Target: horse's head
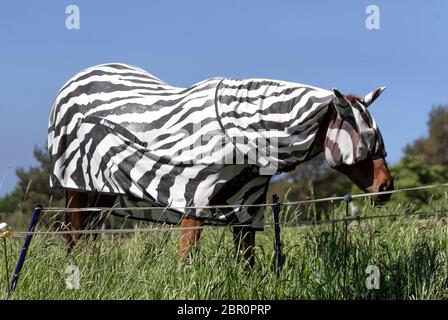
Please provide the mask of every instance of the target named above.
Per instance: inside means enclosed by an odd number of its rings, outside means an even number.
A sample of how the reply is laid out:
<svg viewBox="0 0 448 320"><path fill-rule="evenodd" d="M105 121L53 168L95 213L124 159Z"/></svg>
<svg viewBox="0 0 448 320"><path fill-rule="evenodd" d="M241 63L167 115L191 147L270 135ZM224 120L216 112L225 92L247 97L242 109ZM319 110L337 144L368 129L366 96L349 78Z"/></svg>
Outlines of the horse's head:
<svg viewBox="0 0 448 320"><path fill-rule="evenodd" d="M344 174L363 191L371 193L393 190L393 180L385 160L386 154L384 143L380 132L375 121L371 116L367 109L379 96L385 88L378 88L363 98L351 95L345 96L335 89L333 90L335 97L334 101L330 104L328 112L320 131L320 139L327 161L330 166ZM390 195L377 195L372 197L376 204L383 203L390 199Z"/></svg>

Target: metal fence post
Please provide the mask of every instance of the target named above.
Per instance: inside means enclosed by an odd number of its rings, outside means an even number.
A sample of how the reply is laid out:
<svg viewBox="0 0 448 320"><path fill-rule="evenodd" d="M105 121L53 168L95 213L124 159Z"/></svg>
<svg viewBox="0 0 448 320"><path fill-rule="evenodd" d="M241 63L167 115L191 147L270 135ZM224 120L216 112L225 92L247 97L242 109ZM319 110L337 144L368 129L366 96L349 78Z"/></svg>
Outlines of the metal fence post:
<svg viewBox="0 0 448 320"><path fill-rule="evenodd" d="M24 263L28 249L32 239L32 234L27 234L19 256L18 261L16 265L15 271L12 277L10 285L10 291L13 292L17 284L18 279ZM41 204L37 204L33 212L32 218L29 227L28 232L33 232L39 218L42 208Z"/></svg>
<svg viewBox="0 0 448 320"><path fill-rule="evenodd" d="M277 194L273 194L273 207L274 225L275 241L274 246L276 258L276 271L277 277L279 277L282 270L283 265L281 247L282 246L281 239L279 219L280 207L279 202L279 198Z"/></svg>

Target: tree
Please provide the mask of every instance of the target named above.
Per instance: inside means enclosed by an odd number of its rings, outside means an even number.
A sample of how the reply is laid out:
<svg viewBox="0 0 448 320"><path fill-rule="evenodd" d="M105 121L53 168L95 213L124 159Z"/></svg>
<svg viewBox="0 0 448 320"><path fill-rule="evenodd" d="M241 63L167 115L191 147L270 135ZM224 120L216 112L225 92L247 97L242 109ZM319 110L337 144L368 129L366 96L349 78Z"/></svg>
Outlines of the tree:
<svg viewBox="0 0 448 320"><path fill-rule="evenodd" d="M440 165L427 165L423 156L404 156L399 163L391 167L391 172L395 179L395 186L399 189L425 185L431 184L446 183L448 180L448 167ZM430 203L444 198L444 194L447 190L443 188L436 188L432 189L429 189L403 193L398 193L393 196L393 204L399 204L415 210L416 209L426 209L430 208Z"/></svg>
<svg viewBox="0 0 448 320"><path fill-rule="evenodd" d="M412 144L405 147L405 154L411 156L422 156L425 164L430 165L441 165L448 166L448 106L437 106L432 109L429 115L428 128L428 136L417 139Z"/></svg>
<svg viewBox="0 0 448 320"><path fill-rule="evenodd" d="M16 169L16 174L19 180L17 186L11 193L0 199L0 212L10 214L17 212L27 213L32 211L37 202L45 206L60 206L64 204L64 193L60 190L52 190L49 186L49 175L51 168L51 163L50 158L46 150L35 147L33 154L39 164L28 169L20 168Z"/></svg>

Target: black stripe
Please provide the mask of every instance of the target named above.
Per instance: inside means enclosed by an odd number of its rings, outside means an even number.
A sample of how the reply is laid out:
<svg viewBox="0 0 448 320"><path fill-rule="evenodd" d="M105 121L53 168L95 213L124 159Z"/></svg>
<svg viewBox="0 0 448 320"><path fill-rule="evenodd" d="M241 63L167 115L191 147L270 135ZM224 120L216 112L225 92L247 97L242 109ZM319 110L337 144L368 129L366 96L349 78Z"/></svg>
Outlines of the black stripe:
<svg viewBox="0 0 448 320"><path fill-rule="evenodd" d="M229 105L234 102L254 104L260 100L272 97L286 96L298 90L305 89L301 96L311 91L315 91L315 89L308 88L304 87L293 87L291 88L287 88L281 91L274 92L268 95L259 95L254 97L244 96L227 95L223 93L223 94L219 96L219 102Z"/></svg>
<svg viewBox="0 0 448 320"><path fill-rule="evenodd" d="M83 123L87 123L94 124L98 126L102 126L107 131L114 134L117 133L121 135L127 139L142 146L143 147L147 148L147 143L142 141L129 131L120 125L109 120L96 117L92 116L86 116L82 121Z"/></svg>
<svg viewBox="0 0 448 320"><path fill-rule="evenodd" d="M234 118L249 117L253 117L258 114L268 116L266 115L279 114L287 114L300 102L303 97L303 95L308 92L304 92L298 96L287 100L275 102L271 104L268 108L262 110L258 108L254 113L249 113L245 112L239 113L234 110L222 113L222 117L230 117ZM314 97L310 97L307 101L305 105L299 109L297 115L291 115L291 122L298 118L300 118L304 113L309 111L315 103L319 103L326 104L331 101L331 97L326 97L320 98Z"/></svg>
<svg viewBox="0 0 448 320"><path fill-rule="evenodd" d="M231 89L246 90L258 90L260 87L265 86L282 86L281 82L274 80L254 80L238 85L232 85L224 83L221 87ZM235 79L226 79L229 80L233 80ZM240 80L241 81L245 82L243 81L245 80Z"/></svg>
<svg viewBox="0 0 448 320"><path fill-rule="evenodd" d="M87 84L77 87L74 91L72 91L59 101L59 102L55 107L55 114L57 114L62 106L70 101L73 97L77 97L83 94L88 95L103 93L124 92L136 90L148 90L148 87L142 86L130 86L122 84L114 84L108 81L94 81Z"/></svg>
<svg viewBox="0 0 448 320"><path fill-rule="evenodd" d="M59 91L61 92L65 90L67 88L74 83L84 80L94 76L130 76L138 78L147 79L152 80L150 81L146 81L143 83L152 84L160 84L160 81L148 74L138 73L131 73L133 72L125 73L119 73L108 71L101 70L97 69L94 69L89 72L85 74L78 77L74 78L62 87ZM132 81L136 81L138 80L132 79L124 79L123 80Z"/></svg>
<svg viewBox="0 0 448 320"><path fill-rule="evenodd" d="M114 175L120 186L127 194L131 194L129 191L133 183L130 175L131 171L135 166L138 161L142 158L144 154L143 150L136 150L134 153L124 158L118 165L118 169Z"/></svg>
<svg viewBox="0 0 448 320"><path fill-rule="evenodd" d="M75 114L79 113L83 115L90 110L100 106L106 103L113 103L124 99L122 97L118 97L107 101L100 100L96 100L84 105L75 104L68 109L64 114L61 119L58 120L55 124L55 134L54 132L55 137L61 135L61 130L72 122ZM128 97L131 98L138 98L138 96ZM56 113L54 120L56 121L57 117Z"/></svg>
<svg viewBox="0 0 448 320"><path fill-rule="evenodd" d="M184 102L174 109L169 113L149 123L133 122L126 122L119 123L124 127L125 127L134 132L145 132L162 128L172 116L182 111L185 107L191 100ZM203 109L211 105L212 101L208 100L204 102L204 105L199 106L198 109L201 108Z"/></svg>

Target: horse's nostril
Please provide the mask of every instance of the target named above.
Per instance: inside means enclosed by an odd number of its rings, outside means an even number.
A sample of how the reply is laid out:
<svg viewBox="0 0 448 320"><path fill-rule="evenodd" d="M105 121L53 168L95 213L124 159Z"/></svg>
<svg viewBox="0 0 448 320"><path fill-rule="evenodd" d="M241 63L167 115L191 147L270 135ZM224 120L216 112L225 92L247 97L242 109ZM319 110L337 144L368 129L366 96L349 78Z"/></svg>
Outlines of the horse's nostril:
<svg viewBox="0 0 448 320"><path fill-rule="evenodd" d="M394 189L394 185L393 181L385 183L384 183L380 185L379 190L379 192L390 191L392 191Z"/></svg>

